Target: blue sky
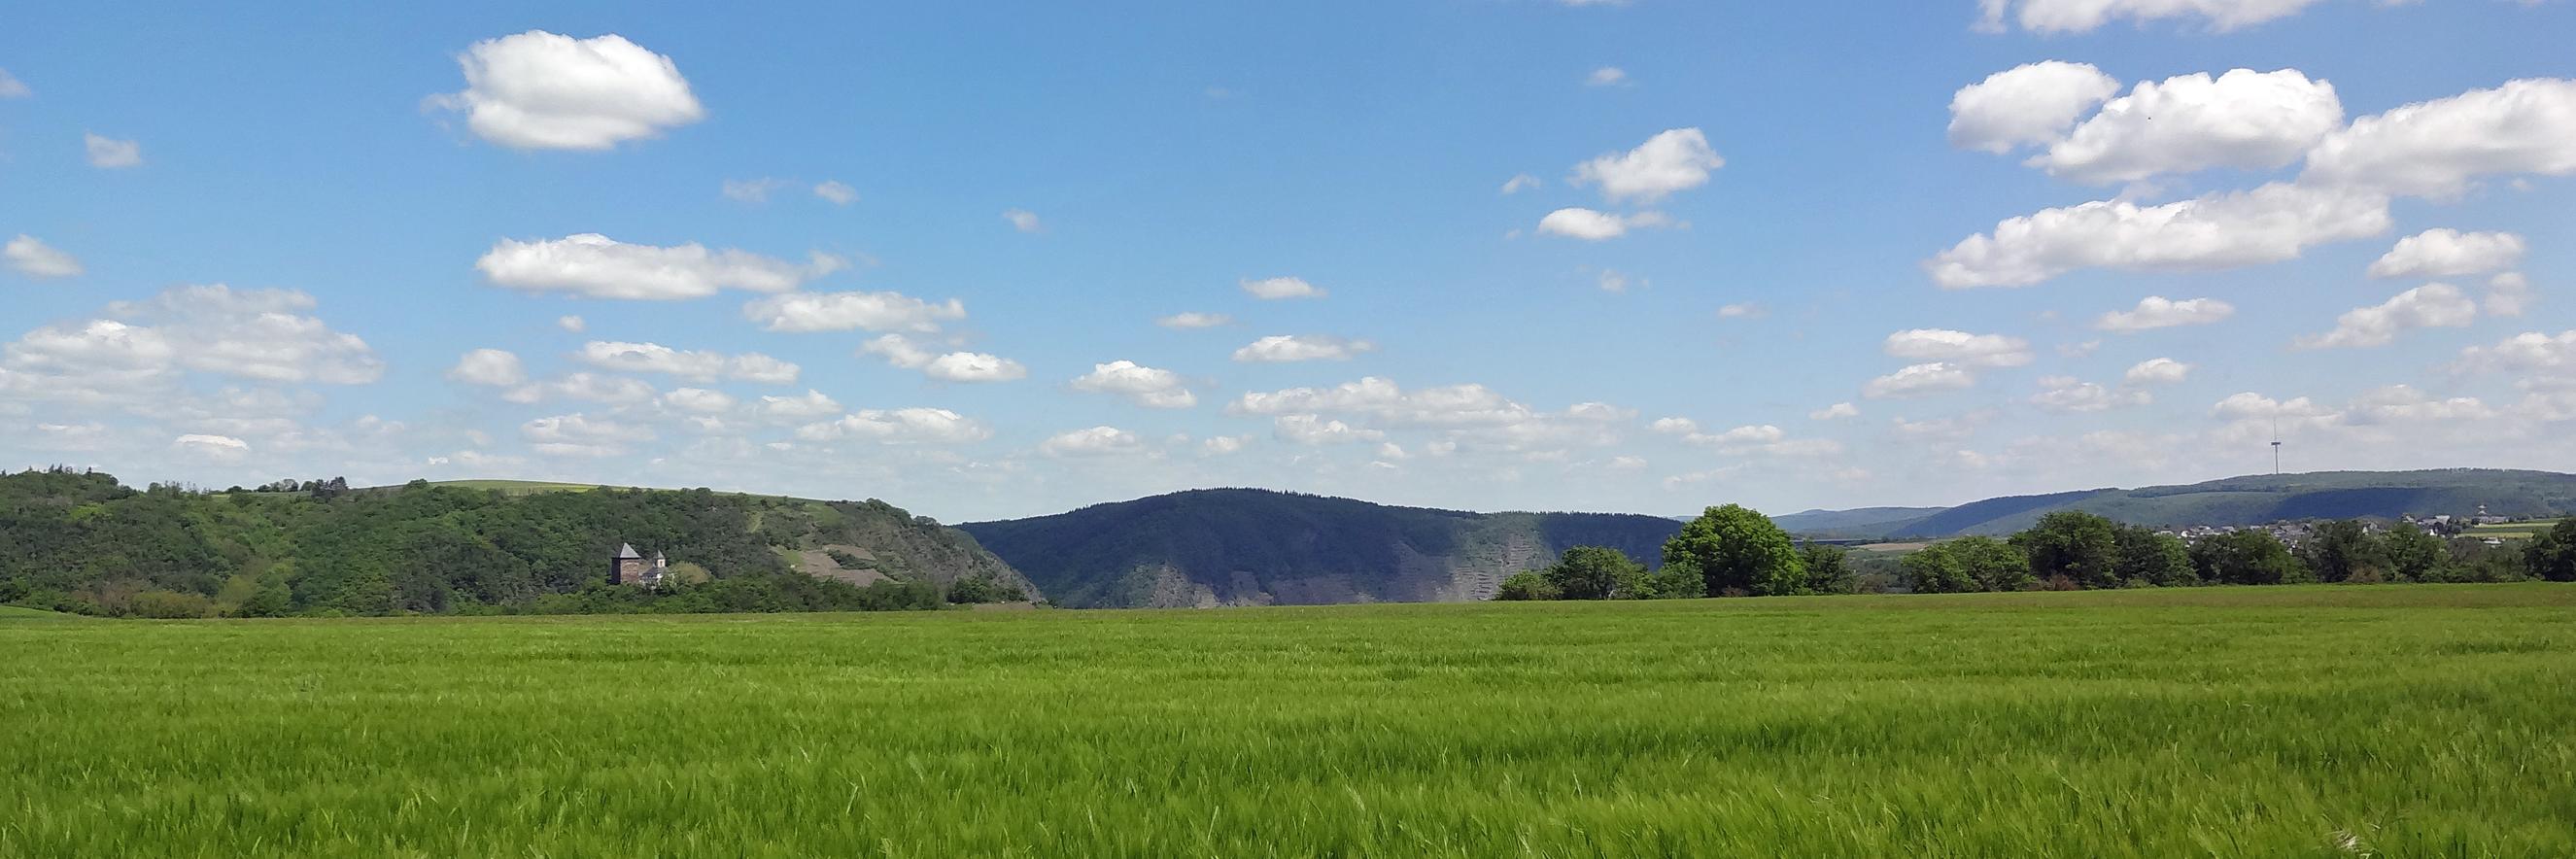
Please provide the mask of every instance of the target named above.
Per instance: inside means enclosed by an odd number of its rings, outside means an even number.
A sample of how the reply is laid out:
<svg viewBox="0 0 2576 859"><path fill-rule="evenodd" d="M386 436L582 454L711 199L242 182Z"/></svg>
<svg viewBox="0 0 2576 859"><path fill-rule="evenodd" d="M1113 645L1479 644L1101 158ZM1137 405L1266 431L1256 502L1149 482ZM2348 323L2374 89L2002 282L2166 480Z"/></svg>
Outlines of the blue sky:
<svg viewBox="0 0 2576 859"><path fill-rule="evenodd" d="M1461 2L807 7L749 12L624 4L451 4L400 12L57 4L13 12L0 55L0 463L97 465L127 478L221 485L344 473L359 482L506 476L886 499L947 520L1024 515L1191 486L1254 485L1450 507L1678 512L1735 500L1767 508L1954 503L1993 494L2191 481L2267 469L2276 423L2293 469L2473 466L2576 469L2576 309L2561 294L2576 269L2576 4L2509 0L1967 1L1885 5ZM2185 304L2129 317L2157 328L2104 326L2151 296ZM1212 328L1156 324L1182 312L1227 316Z"/></svg>

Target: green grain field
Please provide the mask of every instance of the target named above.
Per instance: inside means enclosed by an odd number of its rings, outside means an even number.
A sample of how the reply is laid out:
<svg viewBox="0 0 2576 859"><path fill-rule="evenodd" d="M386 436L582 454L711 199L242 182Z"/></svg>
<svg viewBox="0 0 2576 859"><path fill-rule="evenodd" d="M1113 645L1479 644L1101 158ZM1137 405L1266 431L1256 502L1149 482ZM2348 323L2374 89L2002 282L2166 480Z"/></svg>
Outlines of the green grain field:
<svg viewBox="0 0 2576 859"><path fill-rule="evenodd" d="M2576 585L2211 589L2046 594L1295 608L1165 612L148 622L0 617L0 856L1772 856L2576 856Z"/></svg>
<svg viewBox="0 0 2576 859"><path fill-rule="evenodd" d="M2557 525L2558 520L2538 520L2534 521L2484 524L2472 526L2465 530L2464 536L2518 540L2529 540Z"/></svg>

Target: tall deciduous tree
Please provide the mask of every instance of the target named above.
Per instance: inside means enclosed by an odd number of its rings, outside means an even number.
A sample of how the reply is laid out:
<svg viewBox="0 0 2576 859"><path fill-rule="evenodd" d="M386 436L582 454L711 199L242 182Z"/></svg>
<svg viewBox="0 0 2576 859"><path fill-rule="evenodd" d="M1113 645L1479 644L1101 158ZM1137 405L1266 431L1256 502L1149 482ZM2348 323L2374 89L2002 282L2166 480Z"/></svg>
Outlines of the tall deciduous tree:
<svg viewBox="0 0 2576 859"><path fill-rule="evenodd" d="M2449 550L2445 540L2425 531L2402 524L2393 528L2380 540L2381 550L2392 571L2404 579L2412 581L2448 581Z"/></svg>
<svg viewBox="0 0 2576 859"><path fill-rule="evenodd" d="M1666 567L1680 566L1700 573L1709 596L1742 595L1781 595L1802 593L1806 585L1806 570L1788 534L1760 512L1737 505L1708 508L1702 516L1689 523L1663 546Z"/></svg>
<svg viewBox="0 0 2576 859"><path fill-rule="evenodd" d="M2123 583L2140 582L2162 587L2198 584L2198 577L2190 557L2188 545L2178 537L2135 526L2120 526L2116 532L2117 574Z"/></svg>
<svg viewBox="0 0 2576 859"><path fill-rule="evenodd" d="M2550 581L2565 582L2576 581L2576 517L2560 521L2550 530L2539 535L2525 547L2525 566L2530 576Z"/></svg>
<svg viewBox="0 0 2576 859"><path fill-rule="evenodd" d="M2248 529L2205 537L2190 548L2194 564L2203 580L2212 583L2266 585L2313 581L2314 577L2286 545L2266 531Z"/></svg>
<svg viewBox="0 0 2576 859"><path fill-rule="evenodd" d="M1620 551L1603 547L1580 546L1567 549L1558 562L1545 570L1542 575L1556 590L1557 598L1571 600L1637 599L1646 596L1647 570Z"/></svg>
<svg viewBox="0 0 2576 859"><path fill-rule="evenodd" d="M1501 601L1532 601L1557 599L1557 593L1553 585L1548 582L1545 576L1535 571L1523 571L1505 578L1500 584L1493 599Z"/></svg>
<svg viewBox="0 0 2576 859"><path fill-rule="evenodd" d="M1923 593L1943 593L2023 590L2034 582L2028 557L2021 549L2005 542L1982 536L1970 536L1935 544L1905 557L1900 564L1912 590Z"/></svg>
<svg viewBox="0 0 2576 859"><path fill-rule="evenodd" d="M1811 593L1830 594L1844 594L1857 592L1856 573L1849 561L1849 552L1841 547L1816 543L1807 543L1799 547L1800 558L1806 569L1806 590Z"/></svg>
<svg viewBox="0 0 2576 859"><path fill-rule="evenodd" d="M2098 515L2076 511L2060 511L2045 515L2031 528L2013 536L2012 543L2027 553L2031 573L2042 579L2065 578L2084 588L2112 588L2121 585L2117 525L2111 520Z"/></svg>
<svg viewBox="0 0 2576 859"><path fill-rule="evenodd" d="M1956 593L1976 591L1982 589L1966 571L1957 554L1950 550L1947 544L1935 544L1906 555L1898 563L1908 589L1916 593Z"/></svg>
<svg viewBox="0 0 2576 859"><path fill-rule="evenodd" d="M2344 582L2358 577L2375 580L2386 567L2378 542L2358 520L2335 520L2318 525L2313 535L2300 546L2297 554L2321 582Z"/></svg>

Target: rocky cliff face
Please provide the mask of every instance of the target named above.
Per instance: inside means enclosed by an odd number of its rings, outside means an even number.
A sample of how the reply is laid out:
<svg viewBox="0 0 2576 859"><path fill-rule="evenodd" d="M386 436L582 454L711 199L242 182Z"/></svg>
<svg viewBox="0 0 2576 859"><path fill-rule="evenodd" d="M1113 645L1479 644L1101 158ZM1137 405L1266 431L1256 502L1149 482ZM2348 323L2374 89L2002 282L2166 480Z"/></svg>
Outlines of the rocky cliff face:
<svg viewBox="0 0 2576 859"><path fill-rule="evenodd" d="M811 574L830 576L862 584L887 578L921 578L946 587L964 579L982 577L1019 587L1033 599L1042 597L1042 589L964 532L876 500L860 502L808 502L805 515L794 520L803 524L806 531L793 537L799 548L797 567ZM858 563L846 563L845 558L856 558Z"/></svg>

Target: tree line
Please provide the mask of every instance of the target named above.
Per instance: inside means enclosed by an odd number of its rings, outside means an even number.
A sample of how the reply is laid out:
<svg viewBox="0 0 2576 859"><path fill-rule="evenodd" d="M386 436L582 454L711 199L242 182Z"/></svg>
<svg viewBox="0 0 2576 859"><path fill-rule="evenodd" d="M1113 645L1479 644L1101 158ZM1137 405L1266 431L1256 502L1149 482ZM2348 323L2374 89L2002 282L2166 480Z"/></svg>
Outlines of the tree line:
<svg viewBox="0 0 2576 859"><path fill-rule="evenodd" d="M1545 569L1514 574L1499 585L1498 600L1601 600L1889 592L1940 593L2316 583L2576 581L2576 519L2564 520L2519 546L2489 546L2481 539L2450 539L2402 525L2378 531L2355 519L2322 522L2294 548L2265 529L2241 529L2191 540L2079 511L2052 512L2008 539L1972 535L1934 543L1896 559L1860 558L1842 548L1798 541L1758 511L1732 504L1708 509L1662 546L1661 569L1652 570L1617 550L1575 546Z"/></svg>

